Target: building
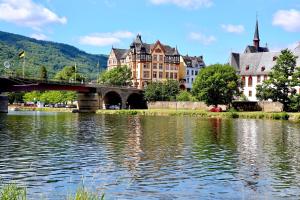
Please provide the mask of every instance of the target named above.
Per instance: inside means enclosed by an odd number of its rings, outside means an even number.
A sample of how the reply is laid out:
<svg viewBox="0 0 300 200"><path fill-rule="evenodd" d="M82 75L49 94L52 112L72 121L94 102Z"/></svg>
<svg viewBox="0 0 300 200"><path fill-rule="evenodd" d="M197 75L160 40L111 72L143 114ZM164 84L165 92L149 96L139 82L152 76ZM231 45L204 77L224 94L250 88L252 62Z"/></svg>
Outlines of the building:
<svg viewBox="0 0 300 200"><path fill-rule="evenodd" d="M142 41L141 35L137 35L134 41L130 45L129 49L122 49L112 48L108 60L108 70L112 69L112 68L126 65L131 69L132 73L133 85L141 89L149 83L153 81L163 81L169 79L177 80L183 82L184 80L185 71L180 65L180 55L177 48L170 47L170 46L162 44L159 40L152 44L147 44Z"/></svg>
<svg viewBox="0 0 300 200"><path fill-rule="evenodd" d="M203 60L203 56L195 57L197 56L192 57L187 55L181 57L182 67L185 68L186 73L185 74L185 86L187 90L191 90L193 82L195 81L195 79L199 72L204 66L205 68L205 64Z"/></svg>
<svg viewBox="0 0 300 200"><path fill-rule="evenodd" d="M255 34L254 32L253 46L247 46L244 53L231 53L230 60L230 65L236 68L236 69L242 78L242 85L241 85L244 96L250 101L257 101L256 94L256 86L260 84L265 80L268 79L268 75L272 69L272 67L276 64L276 60L280 54L280 52L270 52L268 47L260 47L260 41L258 21L256 21ZM298 57L297 62L297 66L300 66L300 43L297 48L293 50L294 55ZM300 89L297 87L297 92Z"/></svg>

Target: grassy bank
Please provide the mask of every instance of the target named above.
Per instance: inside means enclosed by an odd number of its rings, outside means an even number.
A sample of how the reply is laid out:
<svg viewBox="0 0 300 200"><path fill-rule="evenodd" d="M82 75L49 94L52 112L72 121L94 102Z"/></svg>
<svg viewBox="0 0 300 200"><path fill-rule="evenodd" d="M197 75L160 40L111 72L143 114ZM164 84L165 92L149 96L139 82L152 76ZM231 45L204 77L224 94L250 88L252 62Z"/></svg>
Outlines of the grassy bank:
<svg viewBox="0 0 300 200"><path fill-rule="evenodd" d="M18 186L17 184L11 183L12 184L7 184L3 186L0 190L0 200L27 200L27 192L25 187ZM66 195L66 198L64 199L71 200L104 200L104 194L103 194L100 196L97 194L87 190L84 186L80 186L74 195Z"/></svg>
<svg viewBox="0 0 300 200"><path fill-rule="evenodd" d="M9 110L12 110L16 109L18 111L36 111L51 112L73 112L71 111L75 108L54 108L46 107L42 108L32 107L9 107Z"/></svg>
<svg viewBox="0 0 300 200"><path fill-rule="evenodd" d="M216 113L198 110L183 110L161 109L152 109L150 110L99 110L98 109L97 114L110 114L127 115L131 115L154 116L194 116L208 118L232 118L255 119L263 119L284 120L288 120L299 121L300 119L300 113L284 113L286 112L278 113L255 112L224 112Z"/></svg>

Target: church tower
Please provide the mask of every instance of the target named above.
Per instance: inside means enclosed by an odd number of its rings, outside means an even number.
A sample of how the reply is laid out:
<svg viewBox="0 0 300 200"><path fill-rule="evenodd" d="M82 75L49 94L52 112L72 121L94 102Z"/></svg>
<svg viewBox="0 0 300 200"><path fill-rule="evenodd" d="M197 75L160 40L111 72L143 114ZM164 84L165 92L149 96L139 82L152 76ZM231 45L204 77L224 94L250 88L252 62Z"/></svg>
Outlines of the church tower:
<svg viewBox="0 0 300 200"><path fill-rule="evenodd" d="M258 18L256 21L255 34L254 32L253 46L258 50L260 46L260 42L259 31L258 22Z"/></svg>

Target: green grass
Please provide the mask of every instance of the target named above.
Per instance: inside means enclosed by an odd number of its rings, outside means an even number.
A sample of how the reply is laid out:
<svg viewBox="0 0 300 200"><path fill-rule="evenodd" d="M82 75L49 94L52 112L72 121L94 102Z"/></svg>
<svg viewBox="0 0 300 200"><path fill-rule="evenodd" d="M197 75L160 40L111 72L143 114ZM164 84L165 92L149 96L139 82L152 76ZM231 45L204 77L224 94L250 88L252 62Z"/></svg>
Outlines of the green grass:
<svg viewBox="0 0 300 200"><path fill-rule="evenodd" d="M26 194L26 189L22 187L15 185L17 184L12 183L3 186L0 191L0 200L25 200L27 199Z"/></svg>
<svg viewBox="0 0 300 200"><path fill-rule="evenodd" d="M0 200L27 200L27 194L26 189L25 187L21 187L14 183L10 183L3 186L0 190ZM79 186L74 196L72 195L67 196L66 200L104 200L104 194L101 195L101 197L97 194L87 190L84 186Z"/></svg>
<svg viewBox="0 0 300 200"><path fill-rule="evenodd" d="M100 197L95 193L93 193L89 191L82 186L78 188L75 195L73 197L72 195L67 198L69 200L104 200L104 194Z"/></svg>
<svg viewBox="0 0 300 200"><path fill-rule="evenodd" d="M232 118L255 119L261 119L284 120L289 120L300 121L300 113L288 113L284 112L278 113L256 112L238 112L233 110L228 112L224 112L216 113L200 110L186 110L164 109L150 109L148 110L99 110L98 109L97 114L110 114L125 115L132 116L136 115L149 116L193 116L207 118Z"/></svg>

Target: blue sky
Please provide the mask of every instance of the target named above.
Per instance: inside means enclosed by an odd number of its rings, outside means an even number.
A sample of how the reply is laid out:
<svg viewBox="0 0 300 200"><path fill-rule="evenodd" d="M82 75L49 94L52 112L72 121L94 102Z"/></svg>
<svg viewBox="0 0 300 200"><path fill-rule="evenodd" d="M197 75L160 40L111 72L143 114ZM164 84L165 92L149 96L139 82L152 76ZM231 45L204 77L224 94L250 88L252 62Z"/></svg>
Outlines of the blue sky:
<svg viewBox="0 0 300 200"><path fill-rule="evenodd" d="M111 47L127 48L137 33L142 34L142 39L148 43L152 43L159 39L162 43L177 46L181 54L198 55L203 55L207 64L227 62L231 51L240 52L244 50L245 46L252 43L256 17L256 13L258 13L261 41L262 46L268 43L269 48L274 51L289 47L293 48L300 40L300 0L253 0L249 1L239 0L71 0L0 0L0 24L1 30L46 40L66 43L77 47L89 53L100 54L109 54Z"/></svg>

